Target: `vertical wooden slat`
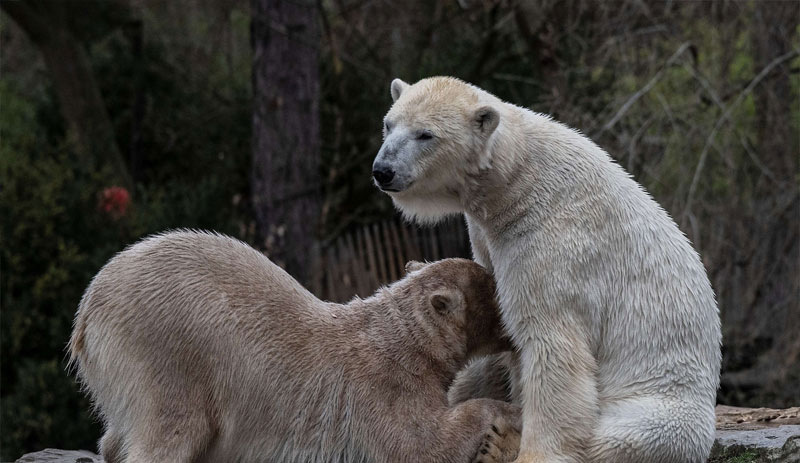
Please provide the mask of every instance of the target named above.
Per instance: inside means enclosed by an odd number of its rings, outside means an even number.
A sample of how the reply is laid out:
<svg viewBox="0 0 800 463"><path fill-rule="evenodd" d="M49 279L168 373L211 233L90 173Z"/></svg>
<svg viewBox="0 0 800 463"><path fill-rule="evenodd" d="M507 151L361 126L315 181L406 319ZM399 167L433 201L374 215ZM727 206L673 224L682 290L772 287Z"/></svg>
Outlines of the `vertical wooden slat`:
<svg viewBox="0 0 800 463"><path fill-rule="evenodd" d="M419 245L421 250L421 260L428 260L430 255L430 249L428 245L428 241L424 235L421 228L413 228L413 236L415 240Z"/></svg>
<svg viewBox="0 0 800 463"><path fill-rule="evenodd" d="M355 295L366 297L373 293L378 287L403 277L404 267L407 260L422 260L433 261L448 257L470 257L468 241L465 225L461 219L447 221L436 228L421 229L396 221L390 221L364 226L350 233L341 236L324 250L313 265L312 292L324 298L341 302L351 299Z"/></svg>
<svg viewBox="0 0 800 463"><path fill-rule="evenodd" d="M449 220L437 226L434 230L434 234L435 238L439 244L440 258L448 257L452 257L452 254L450 254L450 244L449 242L450 238L449 234L450 230L450 220Z"/></svg>
<svg viewBox="0 0 800 463"><path fill-rule="evenodd" d="M360 257L355 245L353 233L349 233L344 236L345 247L350 257L349 262L349 274L351 277L351 284L352 292L351 297L354 295L361 295L362 265Z"/></svg>
<svg viewBox="0 0 800 463"><path fill-rule="evenodd" d="M388 272L387 273L388 282L396 281L398 277L398 266L395 257L394 247L389 230L391 223L389 222L384 222L381 227L382 228L383 246L382 246L385 251Z"/></svg>
<svg viewBox="0 0 800 463"><path fill-rule="evenodd" d="M380 225L376 223L373 226L372 231L372 235L375 248L379 272L378 273L380 284L388 284L387 261L382 242L380 230Z"/></svg>
<svg viewBox="0 0 800 463"><path fill-rule="evenodd" d="M406 249L406 258L409 260L421 260L422 258L421 252L418 245L417 240L413 239L411 233L409 233L409 225L402 224L404 225L400 227L403 242Z"/></svg>
<svg viewBox="0 0 800 463"><path fill-rule="evenodd" d="M398 228L404 226L393 221L394 222L390 222L390 231L394 248L399 278L404 274L404 270L405 264L409 257L407 250L400 238Z"/></svg>
<svg viewBox="0 0 800 463"><path fill-rule="evenodd" d="M439 260L441 255L437 241L436 233L434 228L429 228L428 233L431 245L431 254L432 260Z"/></svg>
<svg viewBox="0 0 800 463"><path fill-rule="evenodd" d="M340 281L338 291L340 301L346 300L350 298L354 292L351 270L352 264L352 256L346 246L346 241L344 236L337 241L338 266L339 270L337 276Z"/></svg>
<svg viewBox="0 0 800 463"><path fill-rule="evenodd" d="M356 245L359 256L360 266L360 272L361 280L359 290L359 295L363 297L368 296L375 286L373 273L370 267L365 246L364 233L363 228L359 228L354 232L356 240Z"/></svg>
<svg viewBox="0 0 800 463"><path fill-rule="evenodd" d="M377 265L374 253L369 235L369 229L366 227L362 227L360 231L365 244L365 252L368 259L368 265L369 263L368 271L371 278L370 287L378 287Z"/></svg>
<svg viewBox="0 0 800 463"><path fill-rule="evenodd" d="M377 243L375 243L373 236L373 230L376 225L365 227L365 236L367 244L367 251L370 258L370 263L372 271L376 278L377 284L382 284L385 280L385 273L382 267L382 261L380 257L380 252L377 248Z"/></svg>

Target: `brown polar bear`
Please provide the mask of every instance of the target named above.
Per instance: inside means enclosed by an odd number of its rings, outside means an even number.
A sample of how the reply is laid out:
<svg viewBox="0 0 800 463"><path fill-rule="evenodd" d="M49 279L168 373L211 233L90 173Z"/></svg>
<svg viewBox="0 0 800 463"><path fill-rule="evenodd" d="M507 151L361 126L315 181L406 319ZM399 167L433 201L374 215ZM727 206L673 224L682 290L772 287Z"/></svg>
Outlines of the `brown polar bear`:
<svg viewBox="0 0 800 463"><path fill-rule="evenodd" d="M523 428L519 462L704 462L714 437L714 406L720 366L720 323L714 294L699 256L668 214L605 152L586 137L548 117L505 102L480 89L453 78L434 77L410 85L395 79L390 87L394 103L384 119L384 141L372 167L376 183L408 218L427 223L452 214L465 214L475 260L495 273L502 319L518 351L515 394L523 407Z"/></svg>
<svg viewBox="0 0 800 463"><path fill-rule="evenodd" d="M320 301L265 256L238 240L215 234L181 231L149 237L118 254L96 275L82 298L69 348L85 388L90 392L107 429L99 447L108 462L466 462L491 456L512 461L518 450L519 407L489 399L474 399L449 408L446 389L469 356L511 347L501 329L492 276L472 260L452 259L429 264L409 263L409 275L365 300L356 299L345 305Z"/></svg>

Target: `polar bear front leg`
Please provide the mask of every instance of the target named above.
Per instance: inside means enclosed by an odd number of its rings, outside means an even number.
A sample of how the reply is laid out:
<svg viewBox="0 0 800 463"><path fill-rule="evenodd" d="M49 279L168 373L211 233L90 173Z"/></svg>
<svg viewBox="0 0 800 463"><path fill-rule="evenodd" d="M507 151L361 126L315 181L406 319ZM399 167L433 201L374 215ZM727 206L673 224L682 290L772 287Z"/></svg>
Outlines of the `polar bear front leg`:
<svg viewBox="0 0 800 463"><path fill-rule="evenodd" d="M507 351L501 353L485 356L474 359L457 374L448 391L448 403L452 406L473 398L487 398L515 403L519 403L517 392L519 388L513 384L517 382L518 366L518 359L515 352Z"/></svg>
<svg viewBox="0 0 800 463"><path fill-rule="evenodd" d="M475 463L506 463L511 462L515 459L519 452L520 440L520 434L519 430L515 428L502 417L498 417L485 435L472 462Z"/></svg>
<svg viewBox="0 0 800 463"><path fill-rule="evenodd" d="M424 432L420 428L420 422L410 420L408 434L415 437L408 440L409 446L407 451L398 453L415 456L414 460L402 459L397 461L424 461L462 463L479 461L483 458L484 463L501 462L512 462L519 448L519 436L521 428L520 408L515 405L490 399L470 399L449 409L429 424L436 426ZM412 416L416 416L420 413L416 411Z"/></svg>
<svg viewBox="0 0 800 463"><path fill-rule="evenodd" d="M515 463L576 463L585 461L584 456L599 414L596 384L596 363L588 346L587 338L581 331L577 322L562 314L548 318L536 317L522 321L514 336L520 353L520 369L519 374L523 424L520 453Z"/></svg>

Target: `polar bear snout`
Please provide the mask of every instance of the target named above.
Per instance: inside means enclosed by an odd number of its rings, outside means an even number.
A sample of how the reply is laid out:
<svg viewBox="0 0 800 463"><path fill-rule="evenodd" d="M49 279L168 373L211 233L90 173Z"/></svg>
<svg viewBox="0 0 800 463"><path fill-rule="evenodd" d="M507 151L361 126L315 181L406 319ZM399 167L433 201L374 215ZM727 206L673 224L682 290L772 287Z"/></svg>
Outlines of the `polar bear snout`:
<svg viewBox="0 0 800 463"><path fill-rule="evenodd" d="M407 189L412 183L411 176L403 163L396 160L387 160L386 157L379 154L374 163L372 173L375 184L383 191L393 193L401 192Z"/></svg>
<svg viewBox="0 0 800 463"><path fill-rule="evenodd" d="M387 164L378 162L373 164L373 169L372 173L377 185L382 189L386 190L390 187L393 180L395 176L395 172L393 168Z"/></svg>
<svg viewBox="0 0 800 463"><path fill-rule="evenodd" d="M418 162L417 157L419 151L408 128L398 124L392 128L391 133L387 133L383 143L373 163L372 173L376 184L382 191L393 193L402 192L408 189L414 181L415 166Z"/></svg>

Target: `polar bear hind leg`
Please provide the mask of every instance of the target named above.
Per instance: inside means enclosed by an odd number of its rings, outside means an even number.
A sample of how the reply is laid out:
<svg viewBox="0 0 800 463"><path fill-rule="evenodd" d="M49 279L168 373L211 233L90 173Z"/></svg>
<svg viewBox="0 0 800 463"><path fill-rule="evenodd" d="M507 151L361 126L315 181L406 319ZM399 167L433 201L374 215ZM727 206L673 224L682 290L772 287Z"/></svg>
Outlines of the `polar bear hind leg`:
<svg viewBox="0 0 800 463"><path fill-rule="evenodd" d="M706 410L707 406L692 401L660 396L639 396L639 397L614 401L604 404L598 427L589 448L589 461L624 463L644 462L655 463L684 463L705 462L714 438L715 419L713 409Z"/></svg>
<svg viewBox="0 0 800 463"><path fill-rule="evenodd" d="M150 415L152 419L138 423L133 427L129 442L130 446L127 453L126 463L163 462L187 463L202 461L208 445L214 437L209 421L202 410L176 407L177 404L165 404L164 408L159 407L159 413Z"/></svg>
<svg viewBox="0 0 800 463"><path fill-rule="evenodd" d="M107 463L122 463L123 461L124 440L122 435L115 427L111 426L106 431L100 440L99 445L99 452Z"/></svg>

